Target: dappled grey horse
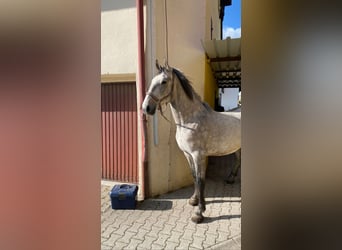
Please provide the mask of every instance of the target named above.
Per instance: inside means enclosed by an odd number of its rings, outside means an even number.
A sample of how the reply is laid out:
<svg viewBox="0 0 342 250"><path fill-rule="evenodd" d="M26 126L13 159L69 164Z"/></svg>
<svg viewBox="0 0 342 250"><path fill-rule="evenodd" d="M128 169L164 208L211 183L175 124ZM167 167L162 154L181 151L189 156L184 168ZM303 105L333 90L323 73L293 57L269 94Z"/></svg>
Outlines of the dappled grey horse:
<svg viewBox="0 0 342 250"><path fill-rule="evenodd" d="M228 182L234 182L234 177L237 173L240 165L241 149L241 112L215 112L209 105L202 101L200 97L193 89L188 79L178 70L169 66L161 67L157 61L156 65L160 73L153 78L143 103L142 108L145 114L153 115L162 103L170 103L172 113L176 126L176 140L179 147L184 153L189 163L194 179L194 193L188 202L193 206L198 205L198 208L192 218L192 222L199 223L203 221L203 213L206 209L205 204L204 193L206 169L206 161L208 156L220 156L235 153L237 158L233 170L228 179Z"/></svg>

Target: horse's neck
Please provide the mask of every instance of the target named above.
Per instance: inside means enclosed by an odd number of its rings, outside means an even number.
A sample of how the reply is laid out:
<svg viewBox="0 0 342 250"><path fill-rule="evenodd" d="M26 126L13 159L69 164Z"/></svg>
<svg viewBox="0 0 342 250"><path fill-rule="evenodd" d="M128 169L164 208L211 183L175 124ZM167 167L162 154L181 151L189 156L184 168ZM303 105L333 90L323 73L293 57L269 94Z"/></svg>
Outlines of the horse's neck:
<svg viewBox="0 0 342 250"><path fill-rule="evenodd" d="M185 124L190 120L199 112L203 112L204 107L201 101L195 92L192 100L191 101L185 93L181 85L177 82L174 86L173 95L171 103L171 108L172 114L176 124Z"/></svg>

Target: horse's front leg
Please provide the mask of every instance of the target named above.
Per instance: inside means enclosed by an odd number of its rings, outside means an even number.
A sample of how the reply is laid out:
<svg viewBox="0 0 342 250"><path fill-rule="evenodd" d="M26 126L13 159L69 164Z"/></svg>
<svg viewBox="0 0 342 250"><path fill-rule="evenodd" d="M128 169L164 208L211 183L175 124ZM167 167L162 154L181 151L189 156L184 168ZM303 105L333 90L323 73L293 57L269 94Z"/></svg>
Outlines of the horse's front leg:
<svg viewBox="0 0 342 250"><path fill-rule="evenodd" d="M198 193L199 195L199 189L196 180L196 173L194 161L192 157L189 153L185 152L184 151L184 155L185 155L187 159L193 176L194 182L194 192L190 199L189 200L189 204L193 206L197 206L199 202Z"/></svg>
<svg viewBox="0 0 342 250"><path fill-rule="evenodd" d="M202 213L206 210L204 194L205 189L205 185L206 165L206 159L203 155L198 157L194 157L194 161L196 178L195 179L196 185L198 189L198 194L199 204L194 216L192 216L191 220L196 223L200 223L202 222L204 217Z"/></svg>

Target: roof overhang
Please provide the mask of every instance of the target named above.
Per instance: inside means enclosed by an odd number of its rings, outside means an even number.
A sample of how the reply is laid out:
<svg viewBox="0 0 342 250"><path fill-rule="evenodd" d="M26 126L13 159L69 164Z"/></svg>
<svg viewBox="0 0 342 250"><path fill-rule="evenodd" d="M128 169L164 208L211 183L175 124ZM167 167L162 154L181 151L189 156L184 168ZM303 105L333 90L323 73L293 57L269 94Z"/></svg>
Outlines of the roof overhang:
<svg viewBox="0 0 342 250"><path fill-rule="evenodd" d="M223 20L224 14L224 12L225 6L229 6L233 3L232 2L231 0L220 0L220 11L219 16L221 20Z"/></svg>
<svg viewBox="0 0 342 250"><path fill-rule="evenodd" d="M236 87L241 88L241 38L236 38L232 39L228 38L224 40L207 40L202 42L207 58L209 62L218 86L220 88Z"/></svg>

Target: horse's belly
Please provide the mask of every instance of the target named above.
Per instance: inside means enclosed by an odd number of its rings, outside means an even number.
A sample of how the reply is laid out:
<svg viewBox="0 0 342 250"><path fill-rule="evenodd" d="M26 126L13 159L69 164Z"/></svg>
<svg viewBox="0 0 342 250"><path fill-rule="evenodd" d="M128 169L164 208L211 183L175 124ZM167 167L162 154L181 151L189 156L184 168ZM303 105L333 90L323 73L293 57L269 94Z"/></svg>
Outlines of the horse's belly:
<svg viewBox="0 0 342 250"><path fill-rule="evenodd" d="M219 129L220 128L212 128L211 132L207 134L206 145L208 155L223 155L230 154L236 151L241 148L241 132L240 121L234 121L237 123L233 125L235 126L223 126Z"/></svg>
<svg viewBox="0 0 342 250"><path fill-rule="evenodd" d="M192 131L180 129L176 131L176 140L178 145L181 150L189 153L199 151L206 155L225 155L230 154L236 151L241 148L241 135L240 128L227 131L216 131L200 130Z"/></svg>
<svg viewBox="0 0 342 250"><path fill-rule="evenodd" d="M241 148L241 137L239 136L230 136L230 137L226 139L223 137L212 139L214 138L208 140L207 145L207 150L206 150L208 155L218 156L221 155L225 155L233 153Z"/></svg>

